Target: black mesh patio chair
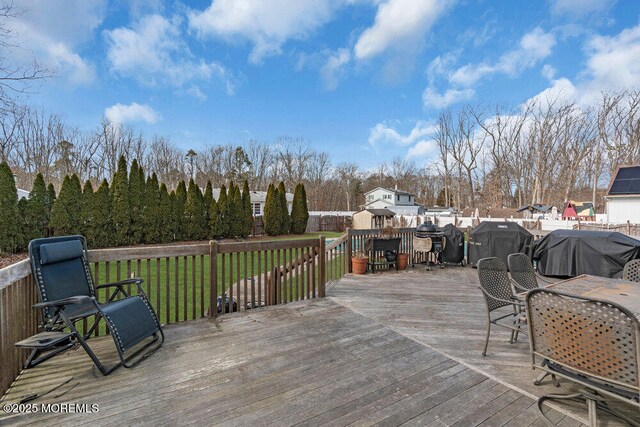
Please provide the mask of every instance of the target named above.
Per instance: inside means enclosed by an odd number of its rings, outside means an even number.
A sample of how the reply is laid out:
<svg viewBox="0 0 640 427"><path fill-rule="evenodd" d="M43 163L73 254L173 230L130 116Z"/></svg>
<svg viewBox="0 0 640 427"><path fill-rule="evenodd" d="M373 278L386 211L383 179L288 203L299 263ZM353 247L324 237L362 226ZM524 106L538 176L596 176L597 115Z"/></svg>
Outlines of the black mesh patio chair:
<svg viewBox="0 0 640 427"><path fill-rule="evenodd" d="M487 330L485 344L482 355L486 356L492 324L498 326L506 328L511 330L511 334L510 343L517 341L518 335L521 331L522 324L526 321L523 310L524 304L516 299L513 292L512 283L509 277L504 263L498 257L487 257L479 260L477 266L480 288L483 294L487 310ZM504 307L512 307L512 312L504 314L502 309L496 317L492 317L493 312Z"/></svg>
<svg viewBox="0 0 640 427"><path fill-rule="evenodd" d="M623 279L629 281L640 282L640 259L635 259L626 263L623 270Z"/></svg>
<svg viewBox="0 0 640 427"><path fill-rule="evenodd" d="M577 400L587 404L590 426L597 426L597 410L605 411L620 418L631 425L640 425L640 326L637 318L624 307L611 302L575 296L541 288L530 291L526 298L532 367L576 383L581 389L575 394L547 394L537 399L540 416L550 425L542 410L542 403L548 400ZM631 418L607 404L607 400L616 400L630 404L636 416Z"/></svg>
<svg viewBox="0 0 640 427"><path fill-rule="evenodd" d="M112 283L94 286L89 267L86 240L81 236L66 236L60 237L36 239L31 241L28 248L32 272L37 286L41 302L33 307L42 310L44 332L22 343L23 347L31 348L32 352L27 362L27 367L33 366L77 344L81 345L103 375L107 375L119 366L130 368L147 357L161 346L164 341L164 336L160 323L141 286L142 279L134 278ZM110 367L105 366L86 343L98 326L100 319L105 319L106 326L114 341L120 362ZM96 300L96 289L114 289L105 304ZM95 315L93 323L84 333L80 333L76 326L77 322ZM139 294L132 296L127 295L125 285L137 285ZM120 294L124 298L116 299Z"/></svg>
<svg viewBox="0 0 640 427"><path fill-rule="evenodd" d="M529 290L538 288L539 284L538 279L548 284L553 283L537 276L529 256L523 253L509 254L507 260L510 274L517 292L525 292Z"/></svg>

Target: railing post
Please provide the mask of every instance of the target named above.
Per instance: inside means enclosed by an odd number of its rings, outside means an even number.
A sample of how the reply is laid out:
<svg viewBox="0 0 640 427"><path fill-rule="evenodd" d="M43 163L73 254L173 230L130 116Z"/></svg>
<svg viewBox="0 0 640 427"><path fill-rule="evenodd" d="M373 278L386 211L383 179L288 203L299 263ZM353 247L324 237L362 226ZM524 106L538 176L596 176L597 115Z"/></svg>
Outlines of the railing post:
<svg viewBox="0 0 640 427"><path fill-rule="evenodd" d="M210 242L210 309L210 317L217 318L217 306L218 284L218 265L217 261L218 249L218 242L212 239ZM223 306L224 308L225 301L222 301Z"/></svg>
<svg viewBox="0 0 640 427"><path fill-rule="evenodd" d="M346 262L348 266L347 269L348 273L352 273L352 267L351 263L352 253L352 240L351 227L348 227L346 231L347 231L346 252L346 258L347 258Z"/></svg>
<svg viewBox="0 0 640 427"><path fill-rule="evenodd" d="M319 252L318 261L319 259L318 268L318 297L321 298L325 297L325 267L326 263L325 240L325 236L321 235L319 239Z"/></svg>

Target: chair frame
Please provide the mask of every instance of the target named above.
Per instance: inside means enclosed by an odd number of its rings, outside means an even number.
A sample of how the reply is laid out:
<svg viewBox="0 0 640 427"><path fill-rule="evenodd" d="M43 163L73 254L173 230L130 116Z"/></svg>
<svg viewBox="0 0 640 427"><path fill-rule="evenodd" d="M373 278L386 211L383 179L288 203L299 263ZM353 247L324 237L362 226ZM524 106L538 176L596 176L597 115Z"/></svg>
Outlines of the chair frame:
<svg viewBox="0 0 640 427"><path fill-rule="evenodd" d="M521 253L515 253L513 254L509 254L507 258L507 262L512 282L517 291L524 292L540 287L539 282L541 281L547 284L552 284L553 282L546 279L538 274L533 267L531 259L527 254ZM536 283L536 287L527 287L514 278L514 271L518 272L531 274L532 278ZM530 268L526 272L519 268L518 265L519 260L524 259L525 257Z"/></svg>
<svg viewBox="0 0 640 427"><path fill-rule="evenodd" d="M638 386L634 387L630 385L613 380L596 376L547 357L543 354L536 351L536 342L533 329L535 321L534 322L531 315L528 323L532 369L542 370L545 375L551 375L566 379L583 387L578 393L566 394L547 394L540 397L537 403L539 415L548 425L555 425L547 418L542 409L543 403L547 400L572 400L586 403L589 414L589 425L593 427L597 426L597 411L600 410L620 418L631 425L640 426L639 422L607 406L604 397L615 399L636 406L640 411L640 372L638 372ZM527 311L531 314L532 308L531 296L537 293L548 293L574 300L582 301L611 306L623 313L632 321L632 327L634 331L636 367L640 368L640 324L637 318L625 307L610 301L582 297L542 288L532 290L527 293L526 302ZM536 364L536 356L543 359L540 364ZM539 385L538 380L533 383Z"/></svg>
<svg viewBox="0 0 640 427"><path fill-rule="evenodd" d="M628 262L624 265L623 272L623 279L635 282L640 282L640 259L635 259Z"/></svg>
<svg viewBox="0 0 640 427"><path fill-rule="evenodd" d="M523 332L521 326L526 320L524 309L524 303L516 299L513 293L513 281L509 277L503 262L498 257L487 257L479 260L477 265L480 284L479 288L483 294L485 303L487 310L487 327L485 343L482 355L486 357L492 324L501 327L511 330L510 344L512 344L517 341L519 333ZM486 263L499 261L510 286L511 299L506 299L493 294L485 288L482 282L481 272ZM490 314L494 311L507 306L513 306L513 312L498 317L492 318ZM511 319L510 323L499 322L505 319ZM492 308L491 300L496 301L496 306Z"/></svg>
<svg viewBox="0 0 640 427"><path fill-rule="evenodd" d="M151 308L150 303L142 287L143 279L139 278L132 278L95 286L88 263L88 252L86 240L83 236L75 235L56 238L36 239L30 242L29 247L30 264L38 290L41 302L33 305L33 308L42 310L43 320L42 329L47 332L62 332L66 327L71 331L68 335L68 342L63 342L48 348L34 348L27 360L26 367L32 367L64 351L77 345L82 346L100 372L104 375L108 375L120 366L130 368L136 365L156 351L164 343L165 337L158 318L154 311L150 310L158 330L152 334L153 339L129 355L125 355L123 350L119 344L116 331L98 302L96 296L96 290L115 288L109 297L106 304L113 303L120 293L125 298L131 297L123 286L136 284L138 291L138 296ZM73 296L49 302L43 292L45 287L34 252L34 242L39 243L45 241L53 243L79 240L83 248L82 260L87 281L89 295ZM87 343L103 318L107 328L114 341L120 362L110 366L104 365ZM71 317L65 312L64 308L71 305L92 303L96 312L77 317ZM95 315L94 321L86 333L82 334L76 328L76 322Z"/></svg>

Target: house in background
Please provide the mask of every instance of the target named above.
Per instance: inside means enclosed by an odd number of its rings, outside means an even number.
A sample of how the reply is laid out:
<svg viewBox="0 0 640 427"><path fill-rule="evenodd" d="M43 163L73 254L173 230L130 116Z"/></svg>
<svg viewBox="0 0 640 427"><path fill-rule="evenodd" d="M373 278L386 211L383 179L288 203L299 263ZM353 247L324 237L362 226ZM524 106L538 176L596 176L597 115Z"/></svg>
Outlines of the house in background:
<svg viewBox="0 0 640 427"><path fill-rule="evenodd" d="M457 215L458 213L456 209L452 207L444 207L435 205L435 206L424 209L424 215L428 216L439 217L448 217Z"/></svg>
<svg viewBox="0 0 640 427"><path fill-rule="evenodd" d="M353 229L382 229L388 226L393 226L393 218L396 214L388 209L364 209L353 214Z"/></svg>
<svg viewBox="0 0 640 427"><path fill-rule="evenodd" d="M23 199L28 199L30 194L30 192L22 189L17 189L18 200Z"/></svg>
<svg viewBox="0 0 640 427"><path fill-rule="evenodd" d="M254 216L260 216L264 214L264 209L266 201L267 191L250 191L250 199L252 208L252 212ZM293 198L293 193L286 193L286 197L289 214L290 212L291 214ZM212 191L213 197L217 200L219 199L220 189L215 187Z"/></svg>
<svg viewBox="0 0 640 427"><path fill-rule="evenodd" d="M379 187L365 193L365 204L360 208L365 209L387 209L393 212L397 215L420 215L424 214L424 207L416 202L415 195L408 192L396 189L390 189Z"/></svg>
<svg viewBox="0 0 640 427"><path fill-rule="evenodd" d="M563 211L562 216L562 220L571 220L594 221L596 220L593 204L590 202L582 202L568 201Z"/></svg>
<svg viewBox="0 0 640 427"><path fill-rule="evenodd" d="M640 164L633 166L624 166L618 167L614 175L605 197L607 222L612 223L625 223L628 221L632 223L640 223Z"/></svg>
<svg viewBox="0 0 640 427"><path fill-rule="evenodd" d="M524 218L529 219L558 219L556 218L552 218L553 206L550 206L538 204L524 206L518 209L517 212L522 212Z"/></svg>

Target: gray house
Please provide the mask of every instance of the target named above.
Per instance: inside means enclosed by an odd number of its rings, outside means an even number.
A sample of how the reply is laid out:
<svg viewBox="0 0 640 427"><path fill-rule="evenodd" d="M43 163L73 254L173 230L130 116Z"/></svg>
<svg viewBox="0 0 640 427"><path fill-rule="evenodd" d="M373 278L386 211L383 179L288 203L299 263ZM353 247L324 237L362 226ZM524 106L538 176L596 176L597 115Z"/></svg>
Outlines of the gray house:
<svg viewBox="0 0 640 427"><path fill-rule="evenodd" d="M415 194L400 190L378 187L366 193L365 194L365 204L360 208L365 209L387 209L393 212L397 215L420 215L424 214L424 207L416 202Z"/></svg>

